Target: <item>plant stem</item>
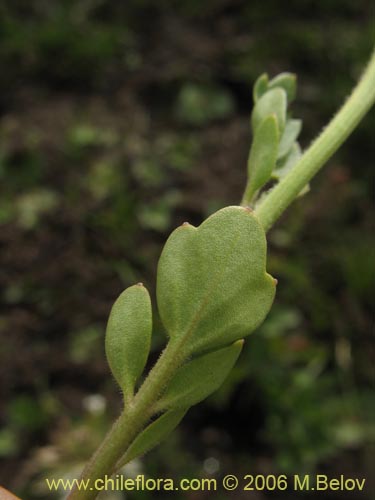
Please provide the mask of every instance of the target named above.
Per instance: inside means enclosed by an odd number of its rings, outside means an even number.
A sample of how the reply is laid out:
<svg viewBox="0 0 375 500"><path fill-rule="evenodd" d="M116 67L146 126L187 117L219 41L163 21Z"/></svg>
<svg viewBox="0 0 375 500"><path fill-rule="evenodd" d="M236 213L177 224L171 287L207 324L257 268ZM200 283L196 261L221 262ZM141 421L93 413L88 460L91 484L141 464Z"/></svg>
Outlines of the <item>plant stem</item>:
<svg viewBox="0 0 375 500"><path fill-rule="evenodd" d="M295 198L346 139L375 102L375 50L362 77L350 96L328 125L306 151L298 162L279 184L269 192L255 209L255 213L258 217L265 230L269 229Z"/></svg>
<svg viewBox="0 0 375 500"><path fill-rule="evenodd" d="M154 413L154 405L164 387L182 362L179 343L173 343L169 342L159 359L151 371L130 405L127 406L114 424L84 470L78 482L83 485L87 482L88 488L77 489L77 484L68 497L69 500L88 500L96 498L104 484L101 480L114 474L116 465L139 432L141 431ZM95 488L96 483L99 488Z"/></svg>
<svg viewBox="0 0 375 500"><path fill-rule="evenodd" d="M375 51L360 81L347 101L325 129L306 151L293 169L263 200L256 209L255 213L266 230L270 228L280 215L297 196L330 157L346 139L375 101ZM114 473L116 465L134 439L144 427L154 413L154 406L161 392L182 362L181 347L178 342L173 343L169 343L133 400L128 404L84 470L79 481L81 485L87 484L88 488L80 490L76 487L69 496L69 500L87 500L94 499L100 491L94 485L103 486L103 482L95 483Z"/></svg>

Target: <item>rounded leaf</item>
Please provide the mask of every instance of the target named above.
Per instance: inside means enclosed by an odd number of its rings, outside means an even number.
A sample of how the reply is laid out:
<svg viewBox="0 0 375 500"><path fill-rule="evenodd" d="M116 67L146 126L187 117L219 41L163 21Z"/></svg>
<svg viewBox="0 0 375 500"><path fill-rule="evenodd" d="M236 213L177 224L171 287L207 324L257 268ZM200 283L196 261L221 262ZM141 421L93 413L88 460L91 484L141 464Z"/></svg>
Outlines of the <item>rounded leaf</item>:
<svg viewBox="0 0 375 500"><path fill-rule="evenodd" d="M287 101L286 92L282 89L277 87L266 92L256 103L253 110L251 120L253 133L255 133L258 127L268 115L276 114L278 129L282 133L285 127L286 119Z"/></svg>
<svg viewBox="0 0 375 500"><path fill-rule="evenodd" d="M213 214L197 228L185 223L174 231L167 241L159 261L157 279L157 296L159 311L162 321L172 341L179 341L184 355L188 355L220 348L248 335L263 321L271 306L275 292L275 280L266 273L266 240L264 230L255 216L250 210L242 207L226 207Z"/></svg>
<svg viewBox="0 0 375 500"><path fill-rule="evenodd" d="M283 72L278 75L271 80L268 85L269 90L278 87L284 89L287 95L287 99L289 103L294 99L296 95L297 85L297 78L295 74L287 72Z"/></svg>
<svg viewBox="0 0 375 500"><path fill-rule="evenodd" d="M254 102L257 102L260 97L268 90L268 75L265 73L258 77L253 87L253 98Z"/></svg>
<svg viewBox="0 0 375 500"><path fill-rule="evenodd" d="M137 284L126 289L117 299L112 308L107 325L105 346L107 359L113 374L124 393L125 399L130 398L133 394L135 385L137 380L143 371L145 366L150 348L151 335L152 329L152 314L151 303L148 291L142 284Z"/></svg>

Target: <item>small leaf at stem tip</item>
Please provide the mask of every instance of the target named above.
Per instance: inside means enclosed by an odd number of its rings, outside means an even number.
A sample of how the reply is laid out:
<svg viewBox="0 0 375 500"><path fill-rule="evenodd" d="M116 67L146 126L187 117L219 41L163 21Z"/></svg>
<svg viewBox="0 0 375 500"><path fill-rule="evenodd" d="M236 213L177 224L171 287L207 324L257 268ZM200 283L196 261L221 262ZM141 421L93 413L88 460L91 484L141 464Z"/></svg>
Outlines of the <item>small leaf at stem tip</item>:
<svg viewBox="0 0 375 500"><path fill-rule="evenodd" d="M114 376L123 391L124 395L125 401L132 397L135 385L145 366L150 348L152 325L152 314L150 297L146 288L140 283L126 289L117 299L112 308L109 318L106 333L105 346L107 359Z"/></svg>
<svg viewBox="0 0 375 500"><path fill-rule="evenodd" d="M274 114L265 118L261 124L256 129L252 146L250 151L248 163L248 184L246 190L246 197L249 201L253 198L255 193L265 185L270 180L274 167L275 167L279 144L279 135L276 117Z"/></svg>
<svg viewBox="0 0 375 500"><path fill-rule="evenodd" d="M209 353L196 358L179 368L157 405L158 409L174 409L190 407L198 403L207 397L221 386L236 362L242 349L244 341L241 339L229 346Z"/></svg>
<svg viewBox="0 0 375 500"><path fill-rule="evenodd" d="M179 342L181 357L193 356L223 347L250 334L263 321L269 310L274 299L275 285L272 277L266 273L266 239L264 230L254 213L243 207L232 206L224 208L213 214L198 227L190 226L177 228L169 237L164 247L159 261L157 275L157 299L160 316L168 335L173 342Z"/></svg>
<svg viewBox="0 0 375 500"><path fill-rule="evenodd" d="M137 437L130 446L121 460L120 459L119 467L121 467L132 460L148 452L168 436L177 426L189 410L185 408L183 409L168 411L159 417L145 428Z"/></svg>
<svg viewBox="0 0 375 500"><path fill-rule="evenodd" d="M266 92L256 103L253 109L251 120L252 128L254 134L259 126L267 116L274 114L276 115L278 127L281 135L283 133L286 121L287 99L285 90L277 87Z"/></svg>
<svg viewBox="0 0 375 500"><path fill-rule="evenodd" d="M288 119L286 123L285 129L280 141L277 158L280 159L284 157L289 153L301 130L302 126L302 120L296 119Z"/></svg>
<svg viewBox="0 0 375 500"><path fill-rule="evenodd" d="M288 154L283 158L277 161L276 166L273 172L272 177L276 179L282 179L294 166L298 162L302 155L301 149L298 143L296 141L291 148Z"/></svg>
<svg viewBox="0 0 375 500"><path fill-rule="evenodd" d="M255 104L259 99L268 89L268 77L267 73L263 73L265 74L260 75L256 81L253 87L253 98Z"/></svg>
<svg viewBox="0 0 375 500"><path fill-rule="evenodd" d="M282 179L292 170L302 156L302 152L299 145L296 141L292 147L290 151L286 157L278 161L275 170L273 171L272 178L280 181ZM301 191L298 195L299 198L309 192L310 187L308 183Z"/></svg>
<svg viewBox="0 0 375 500"><path fill-rule="evenodd" d="M271 80L268 85L269 90L278 87L284 89L286 93L288 102L289 103L295 99L297 87L297 78L295 74L287 72L283 72L278 75Z"/></svg>

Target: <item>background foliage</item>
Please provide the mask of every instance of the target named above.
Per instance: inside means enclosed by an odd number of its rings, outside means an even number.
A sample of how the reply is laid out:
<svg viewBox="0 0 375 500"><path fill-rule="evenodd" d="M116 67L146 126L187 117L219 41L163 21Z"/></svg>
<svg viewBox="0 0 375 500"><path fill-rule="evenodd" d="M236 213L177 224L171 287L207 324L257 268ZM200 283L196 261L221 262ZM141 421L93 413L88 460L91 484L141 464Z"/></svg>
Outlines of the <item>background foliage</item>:
<svg viewBox="0 0 375 500"><path fill-rule="evenodd" d="M185 220L196 224L219 207L239 202L245 182L247 154L250 140L251 87L256 77L266 70L271 76L285 70L298 73L299 91L293 114L304 119L301 143L305 147L346 97L371 51L375 12L367 0L291 1L246 2L242 0L171 1L132 0L14 1L0 4L0 280L1 378L0 483L31 500L53 498L45 489L43 477L75 476L119 410L121 399L104 357L104 329L111 305L123 288L141 280L154 293L156 262L169 231ZM371 137L373 115L367 118L313 184L310 194L296 202L269 235L269 270L279 281L277 299L268 320L247 342L239 363L220 391L190 412L172 438L131 467L127 474L142 472L154 477L207 477L227 474L320 472L370 478L373 394L371 390L371 298L374 294L371 182ZM151 362L156 359L165 337L157 321ZM130 498L148 498L147 493L133 494ZM338 491L329 498L347 497Z"/></svg>

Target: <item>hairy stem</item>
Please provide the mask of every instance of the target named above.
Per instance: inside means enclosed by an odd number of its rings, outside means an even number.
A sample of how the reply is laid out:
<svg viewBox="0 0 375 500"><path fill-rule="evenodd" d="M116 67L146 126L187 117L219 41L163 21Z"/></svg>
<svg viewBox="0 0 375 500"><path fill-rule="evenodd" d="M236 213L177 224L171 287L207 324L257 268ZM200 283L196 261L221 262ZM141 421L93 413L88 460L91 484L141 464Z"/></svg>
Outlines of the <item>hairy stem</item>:
<svg viewBox="0 0 375 500"><path fill-rule="evenodd" d="M112 427L84 470L79 480L80 484L88 484L80 489L76 485L68 497L69 500L86 500L95 499L104 483L102 480L107 476L109 477L116 472L114 468L132 442L148 422L154 413L154 406L164 388L182 362L179 344L170 342L151 371L130 405L127 406Z"/></svg>
<svg viewBox="0 0 375 500"><path fill-rule="evenodd" d="M68 497L71 500L89 500L95 498L104 484L101 480L115 472L116 465L132 442L153 416L155 404L164 388L183 361L180 344L170 342L138 392L132 401L126 405L124 410L82 473L81 478L82 489L75 488ZM353 130L375 101L375 51L360 81L347 101L321 134L304 153L300 160L287 176L266 196L256 209L256 213L265 230L269 229L276 220L344 141Z"/></svg>
<svg viewBox="0 0 375 500"><path fill-rule="evenodd" d="M268 230L314 176L346 139L375 102L375 50L362 77L350 96L328 125L306 151L298 162L279 184L268 193L256 208L255 212L266 231Z"/></svg>

